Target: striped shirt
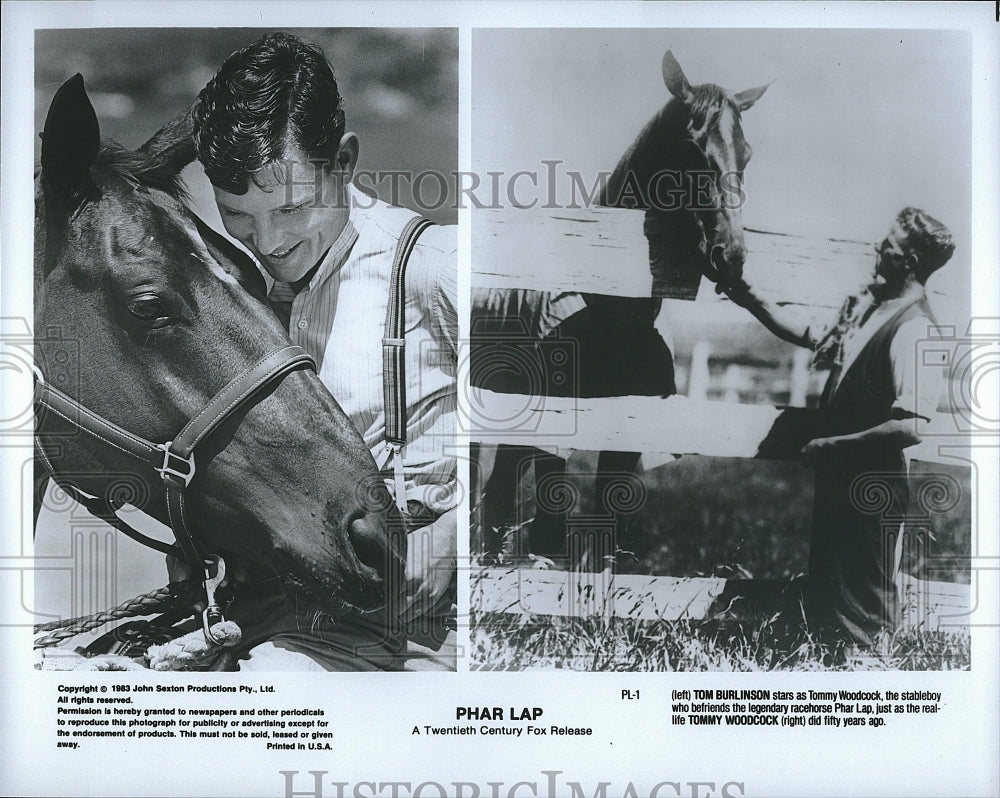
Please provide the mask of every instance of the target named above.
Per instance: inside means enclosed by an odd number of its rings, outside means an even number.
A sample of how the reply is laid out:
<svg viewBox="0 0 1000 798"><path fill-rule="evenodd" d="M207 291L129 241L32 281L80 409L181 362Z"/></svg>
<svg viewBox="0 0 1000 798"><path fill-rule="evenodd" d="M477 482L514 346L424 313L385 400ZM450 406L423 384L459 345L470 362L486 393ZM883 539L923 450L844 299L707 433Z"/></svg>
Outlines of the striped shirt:
<svg viewBox="0 0 1000 798"><path fill-rule="evenodd" d="M290 302L289 337L316 359L320 377L364 439L378 463L386 450L382 360L382 341L389 294L392 263L401 231L414 213L376 200L350 186L350 219L305 287L297 293L286 283L274 282L268 295L272 303ZM423 232L408 261L405 280L407 443L403 453L406 499L418 501L438 513L457 506L457 453L455 444L457 400L457 234L455 226L434 226ZM390 460L383 473L390 492L394 492Z"/></svg>

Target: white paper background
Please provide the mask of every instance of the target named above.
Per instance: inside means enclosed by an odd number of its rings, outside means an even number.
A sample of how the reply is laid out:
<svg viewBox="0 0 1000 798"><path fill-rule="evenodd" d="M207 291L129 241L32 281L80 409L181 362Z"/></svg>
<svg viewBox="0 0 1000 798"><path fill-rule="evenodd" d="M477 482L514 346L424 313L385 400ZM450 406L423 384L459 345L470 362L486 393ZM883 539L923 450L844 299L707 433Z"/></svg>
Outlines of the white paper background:
<svg viewBox="0 0 1000 798"><path fill-rule="evenodd" d="M595 674L563 673L285 676L250 681L245 675L145 677L40 673L31 668L29 610L21 600L33 594L29 522L20 509L31 503L20 476L31 439L6 435L1 439L4 505L0 575L0 719L0 792L13 795L286 795L284 771L296 771L293 790L313 795L312 771L323 771L323 795L338 795L335 782L349 782L344 795L391 795L381 782L437 782L457 796L456 780L478 785L482 795L548 795L544 771L561 771L555 796L573 796L572 780L590 797L604 781L608 798L625 795L631 781L637 795L647 795L657 782L679 782L684 796L693 793L687 782L712 782L695 794L720 795L725 782L743 783L730 794L750 796L997 795L998 777L997 439L979 437L974 452L979 505L974 551L973 669L968 673ZM956 28L972 35L973 168L972 255L975 277L972 314L997 319L998 119L997 65L1000 59L993 3L856 5L784 4L483 4L99 3L3 4L2 223L2 317L29 316L33 147L32 31L35 27L146 26L455 26L460 28L460 169L474 169L469 143L472 28L498 25L536 27L831 27ZM56 750L53 721L58 684L160 683L275 685L274 696L254 695L253 706L322 707L335 735L332 751L267 751L257 741L88 741L77 751ZM856 689L931 690L943 692L942 710L937 716L893 715L884 729L671 727L669 706L672 689L759 687L774 689ZM546 723L594 728L589 738L413 737L413 725L454 725L455 706L542 706ZM30 404L30 377L3 361L3 417L5 422ZM468 275L468 217L464 212L460 269ZM175 703L205 706L236 703L202 696ZM624 689L641 691L637 702L620 699ZM153 697L148 705L173 705ZM669 785L659 795L677 794Z"/></svg>

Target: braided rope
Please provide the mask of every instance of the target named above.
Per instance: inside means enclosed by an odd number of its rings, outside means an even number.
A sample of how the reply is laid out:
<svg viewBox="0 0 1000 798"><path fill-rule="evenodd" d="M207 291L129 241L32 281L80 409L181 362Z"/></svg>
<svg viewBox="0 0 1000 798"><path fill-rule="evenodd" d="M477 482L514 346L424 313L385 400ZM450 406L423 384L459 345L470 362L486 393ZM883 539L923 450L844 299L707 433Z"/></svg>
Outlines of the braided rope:
<svg viewBox="0 0 1000 798"><path fill-rule="evenodd" d="M202 585L198 582L187 580L137 596L111 609L90 615L41 624L34 626L34 633L52 632L34 641L33 648L37 649L55 646L68 639L99 627L109 622L131 617L149 615L169 608L176 605L193 603L198 597Z"/></svg>

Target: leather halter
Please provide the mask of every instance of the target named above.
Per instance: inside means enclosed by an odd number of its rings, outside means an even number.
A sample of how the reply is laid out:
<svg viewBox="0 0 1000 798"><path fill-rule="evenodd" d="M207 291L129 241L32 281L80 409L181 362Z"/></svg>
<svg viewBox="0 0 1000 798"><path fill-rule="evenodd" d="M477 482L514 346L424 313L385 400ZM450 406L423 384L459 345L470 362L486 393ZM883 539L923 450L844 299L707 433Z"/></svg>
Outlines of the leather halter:
<svg viewBox="0 0 1000 798"><path fill-rule="evenodd" d="M78 488L60 477L36 436L36 448L51 478L73 498L81 503L91 512L143 544L185 560L201 572L213 558L206 558L194 535L187 517L184 492L196 474L195 448L222 422L264 388L283 379L291 371L306 367L316 370L314 359L298 346L288 345L271 352L233 378L206 406L185 425L172 441L156 443L135 435L87 408L77 400L48 384L36 368L34 405L53 413L83 433L144 463L160 475L164 485L170 525L178 545L164 544L131 528L114 513L118 509L104 499L92 499Z"/></svg>

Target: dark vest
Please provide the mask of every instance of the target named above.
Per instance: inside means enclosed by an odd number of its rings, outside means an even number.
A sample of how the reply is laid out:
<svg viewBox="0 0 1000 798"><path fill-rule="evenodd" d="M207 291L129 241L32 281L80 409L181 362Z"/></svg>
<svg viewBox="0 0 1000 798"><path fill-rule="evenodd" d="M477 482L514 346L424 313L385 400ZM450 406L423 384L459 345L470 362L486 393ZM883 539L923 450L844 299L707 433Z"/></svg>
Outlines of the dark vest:
<svg viewBox="0 0 1000 798"><path fill-rule="evenodd" d="M894 416L892 406L897 399L890 353L892 340L900 327L911 319L925 317L933 323L933 317L925 298L921 298L900 308L869 340L848 368L835 392L833 390L833 374L827 384L821 402L828 415L829 435L843 435L871 428L900 415Z"/></svg>
<svg viewBox="0 0 1000 798"><path fill-rule="evenodd" d="M857 446L817 463L810 562L811 614L821 627L830 627L862 644L870 644L879 629L893 627L899 610L893 579L893 552L899 526L909 502L904 455L898 448L877 444L864 447ZM827 435L845 435L871 428L894 418L906 417L893 411L896 396L890 352L892 340L901 325L914 318L932 317L924 299L903 306L870 339L847 370L836 391L832 391L833 378L828 382L821 405L826 413Z"/></svg>

